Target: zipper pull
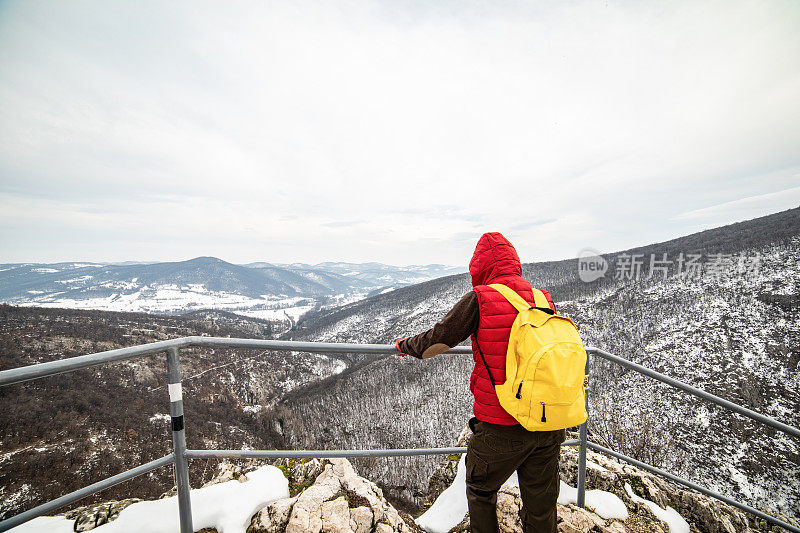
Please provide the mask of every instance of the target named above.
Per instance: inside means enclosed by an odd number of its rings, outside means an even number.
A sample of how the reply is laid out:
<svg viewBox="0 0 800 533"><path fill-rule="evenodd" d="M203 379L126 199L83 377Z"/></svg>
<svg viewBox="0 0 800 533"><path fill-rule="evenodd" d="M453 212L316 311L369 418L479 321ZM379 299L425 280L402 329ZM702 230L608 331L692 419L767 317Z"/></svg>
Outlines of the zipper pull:
<svg viewBox="0 0 800 533"><path fill-rule="evenodd" d="M521 399L521 389L523 385L524 380L522 380L519 385L518 390L516 394L516 398L519 399Z"/></svg>
<svg viewBox="0 0 800 533"><path fill-rule="evenodd" d="M545 409L545 402L540 402L542 406L542 413L541 422L546 422Z"/></svg>

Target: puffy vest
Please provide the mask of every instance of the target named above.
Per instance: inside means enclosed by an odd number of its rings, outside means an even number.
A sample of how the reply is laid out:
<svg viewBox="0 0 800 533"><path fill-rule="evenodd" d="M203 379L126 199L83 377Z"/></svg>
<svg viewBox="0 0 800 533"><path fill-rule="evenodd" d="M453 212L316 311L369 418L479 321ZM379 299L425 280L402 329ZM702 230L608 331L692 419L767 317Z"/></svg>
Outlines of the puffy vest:
<svg viewBox="0 0 800 533"><path fill-rule="evenodd" d="M476 346L479 345L488 366L496 383L503 383L505 379L505 364L511 327L517 315L517 309L501 294L487 285L491 283L499 283L510 287L529 303L534 301L530 283L521 276L521 264L513 246L500 233L488 233L481 236L469 267L473 282L473 289L477 296L480 316L477 332L472 335L472 348L475 364L470 379L470 389L474 396L473 412L475 417L484 422L506 425L515 425L520 423L504 410L500 404ZM550 306L554 309L551 298L547 292L543 290Z"/></svg>

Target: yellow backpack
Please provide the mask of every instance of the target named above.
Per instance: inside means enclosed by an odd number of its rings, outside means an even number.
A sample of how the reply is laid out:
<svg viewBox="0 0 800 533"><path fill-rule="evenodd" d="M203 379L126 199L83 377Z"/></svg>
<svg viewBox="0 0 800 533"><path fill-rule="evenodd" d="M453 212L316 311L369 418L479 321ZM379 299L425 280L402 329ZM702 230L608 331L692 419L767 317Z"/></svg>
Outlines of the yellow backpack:
<svg viewBox="0 0 800 533"><path fill-rule="evenodd" d="M531 431L557 430L579 425L586 421L584 378L587 356L576 327L571 319L554 314L542 292L533 288L535 302L533 307L514 291L505 285L493 284L488 285L498 291L519 311L511 329L506 359L506 382L494 386L501 406L527 429ZM492 382L491 374L484 358L483 362Z"/></svg>

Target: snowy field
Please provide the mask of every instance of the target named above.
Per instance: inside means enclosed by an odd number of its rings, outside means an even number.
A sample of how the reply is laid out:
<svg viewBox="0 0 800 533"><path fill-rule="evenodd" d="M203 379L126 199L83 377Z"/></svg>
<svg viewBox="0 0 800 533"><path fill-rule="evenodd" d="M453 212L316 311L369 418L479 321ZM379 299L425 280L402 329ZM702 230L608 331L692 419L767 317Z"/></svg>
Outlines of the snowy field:
<svg viewBox="0 0 800 533"><path fill-rule="evenodd" d="M89 309L109 311L155 313L159 314L182 313L205 309L216 309L256 318L275 320L291 320L295 323L304 314L316 306L316 300L309 298L263 295L259 299L237 294L208 290L202 285L191 284L186 286L170 285L162 285L155 289L146 287L134 292L117 292L105 297L89 298L67 298L58 293L40 295L31 293L30 298L18 305L56 308ZM364 295L355 295L356 300Z"/></svg>

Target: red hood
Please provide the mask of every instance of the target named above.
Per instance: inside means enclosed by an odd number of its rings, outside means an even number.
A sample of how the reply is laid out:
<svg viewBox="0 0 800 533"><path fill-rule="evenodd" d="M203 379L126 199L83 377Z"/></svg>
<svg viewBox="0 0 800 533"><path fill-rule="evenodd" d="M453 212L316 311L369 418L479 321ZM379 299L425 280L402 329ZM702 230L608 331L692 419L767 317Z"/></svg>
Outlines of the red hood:
<svg viewBox="0 0 800 533"><path fill-rule="evenodd" d="M502 276L513 275L521 276L522 270L518 255L512 244L499 232L491 232L483 235L479 240L469 266L473 286L490 284L497 278Z"/></svg>

